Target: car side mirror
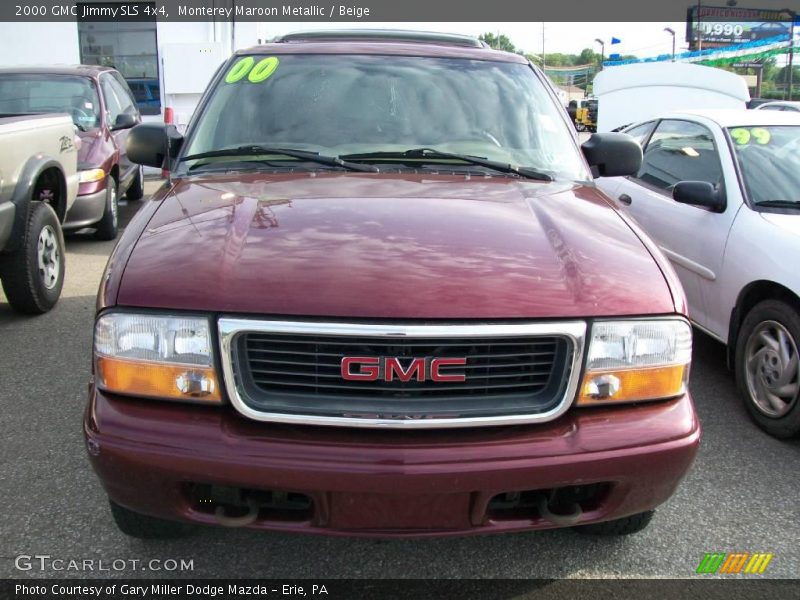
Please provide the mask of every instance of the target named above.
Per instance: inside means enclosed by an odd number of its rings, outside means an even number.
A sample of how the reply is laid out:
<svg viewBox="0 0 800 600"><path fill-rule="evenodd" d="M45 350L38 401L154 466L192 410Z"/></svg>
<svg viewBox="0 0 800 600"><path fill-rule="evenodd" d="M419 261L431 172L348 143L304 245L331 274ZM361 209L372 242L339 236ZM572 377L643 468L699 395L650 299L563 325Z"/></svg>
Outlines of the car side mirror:
<svg viewBox="0 0 800 600"><path fill-rule="evenodd" d="M724 211L726 205L726 201L721 189L706 181L681 181L674 185L672 193L673 199L677 202L685 204L707 208L716 212L720 212Z"/></svg>
<svg viewBox="0 0 800 600"><path fill-rule="evenodd" d="M159 168L168 168L167 161L176 157L183 142L183 137L174 125L167 125L156 123L141 123L132 128L127 137L126 148L128 159L133 162L141 165Z"/></svg>
<svg viewBox="0 0 800 600"><path fill-rule="evenodd" d="M116 118L111 128L113 130L130 129L136 125L137 121L135 116L127 113L120 113Z"/></svg>
<svg viewBox="0 0 800 600"><path fill-rule="evenodd" d="M640 169L643 157L642 150L639 144L630 136L623 133L605 132L592 134L589 140L583 143L581 148L592 170L595 177L609 177L631 175L636 174Z"/></svg>

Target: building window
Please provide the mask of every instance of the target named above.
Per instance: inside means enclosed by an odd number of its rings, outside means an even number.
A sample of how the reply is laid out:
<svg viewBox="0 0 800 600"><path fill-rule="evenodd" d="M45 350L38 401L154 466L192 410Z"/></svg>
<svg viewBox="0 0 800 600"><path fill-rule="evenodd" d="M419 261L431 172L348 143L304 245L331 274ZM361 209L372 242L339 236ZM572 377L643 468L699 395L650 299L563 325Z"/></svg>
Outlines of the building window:
<svg viewBox="0 0 800 600"><path fill-rule="evenodd" d="M156 28L156 22L154 16L151 20L116 22L105 22L89 20L78 20L78 27L81 62L85 64L108 66L117 69L125 79L134 95L141 114L159 114L161 109ZM78 4L78 14L82 14L81 8L82 4Z"/></svg>

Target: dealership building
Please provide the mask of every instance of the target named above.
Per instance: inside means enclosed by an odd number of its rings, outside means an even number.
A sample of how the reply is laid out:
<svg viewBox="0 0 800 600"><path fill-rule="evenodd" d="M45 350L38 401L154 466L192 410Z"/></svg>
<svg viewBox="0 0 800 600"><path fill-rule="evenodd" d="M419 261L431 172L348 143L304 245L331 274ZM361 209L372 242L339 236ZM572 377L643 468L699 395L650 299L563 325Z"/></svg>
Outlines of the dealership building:
<svg viewBox="0 0 800 600"><path fill-rule="evenodd" d="M0 23L0 38L7 51L0 54L0 67L66 64L96 64L116 67L129 83L145 120L155 120L163 118L165 108L172 108L174 122L180 126L186 124L208 82L220 64L236 50L261 43L268 34L267 24L220 19L199 22L185 21L160 22L153 19L134 22L118 20L80 20L80 10L84 3L77 3L78 21ZM113 3L104 2L103 7Z"/></svg>

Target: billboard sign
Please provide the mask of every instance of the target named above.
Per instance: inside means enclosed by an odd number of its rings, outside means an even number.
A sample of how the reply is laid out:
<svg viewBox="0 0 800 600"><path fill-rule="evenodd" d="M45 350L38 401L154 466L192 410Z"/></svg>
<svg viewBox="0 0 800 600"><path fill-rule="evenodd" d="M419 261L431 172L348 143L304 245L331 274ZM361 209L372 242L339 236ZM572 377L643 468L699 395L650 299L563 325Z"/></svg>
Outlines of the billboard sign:
<svg viewBox="0 0 800 600"><path fill-rule="evenodd" d="M691 50L697 50L700 46L698 42L702 42L702 48L710 48L727 46L778 37L789 39L792 29L793 14L787 10L770 10L707 6L690 6L687 12L687 28L686 37Z"/></svg>

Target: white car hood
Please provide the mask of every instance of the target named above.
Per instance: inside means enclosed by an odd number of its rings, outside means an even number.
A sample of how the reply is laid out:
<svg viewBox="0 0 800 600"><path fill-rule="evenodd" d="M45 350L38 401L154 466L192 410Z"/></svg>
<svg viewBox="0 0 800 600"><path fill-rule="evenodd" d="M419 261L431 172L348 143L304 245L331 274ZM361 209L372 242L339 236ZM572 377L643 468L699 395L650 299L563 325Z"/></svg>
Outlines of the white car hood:
<svg viewBox="0 0 800 600"><path fill-rule="evenodd" d="M800 213L785 214L773 213L761 213L761 218L786 233L800 237Z"/></svg>

